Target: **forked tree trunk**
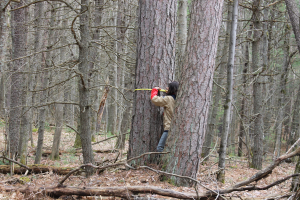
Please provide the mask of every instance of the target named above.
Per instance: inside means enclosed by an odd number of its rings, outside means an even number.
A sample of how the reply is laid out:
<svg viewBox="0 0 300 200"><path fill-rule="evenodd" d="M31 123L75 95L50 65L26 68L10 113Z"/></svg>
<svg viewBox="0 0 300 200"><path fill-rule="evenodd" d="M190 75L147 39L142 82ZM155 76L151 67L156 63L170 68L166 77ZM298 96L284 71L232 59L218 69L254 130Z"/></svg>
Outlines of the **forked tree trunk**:
<svg viewBox="0 0 300 200"><path fill-rule="evenodd" d="M175 64L175 46L177 0L154 1L144 0L139 1L138 20L137 52L135 88L152 88L156 86L159 86L163 88L167 87L167 83L172 82ZM128 159L142 154L146 152L151 152L155 151L163 130L162 109L153 105L150 99L150 91L136 91L134 95L134 103L132 123L129 141Z"/></svg>
<svg viewBox="0 0 300 200"><path fill-rule="evenodd" d="M204 140L211 95L215 62L220 24L221 25L223 0L204 0L200 1L192 1L188 37L184 64L182 70L182 77L179 88L179 92L177 96L174 113L174 117L166 144L165 151L171 152L166 157L165 161L166 167L166 171L180 175L196 178L199 166L202 146ZM189 185L188 181L184 179L172 176L171 181L177 185Z"/></svg>

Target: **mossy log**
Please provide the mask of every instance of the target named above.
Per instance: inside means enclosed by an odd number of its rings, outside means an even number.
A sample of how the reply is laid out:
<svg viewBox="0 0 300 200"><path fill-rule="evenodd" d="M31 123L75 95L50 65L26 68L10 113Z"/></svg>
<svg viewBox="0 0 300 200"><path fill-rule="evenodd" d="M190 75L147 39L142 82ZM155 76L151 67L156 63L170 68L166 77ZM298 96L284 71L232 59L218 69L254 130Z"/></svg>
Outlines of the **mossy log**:
<svg viewBox="0 0 300 200"><path fill-rule="evenodd" d="M49 172L51 171L56 174L61 175L65 175L69 173L69 172L73 170L73 168L67 167L58 167L43 165L28 165L29 169L30 167L29 173L36 173L34 174ZM25 174L26 170L26 168L15 165L14 168L14 174ZM5 174L11 173L10 172L10 165L0 165L0 173Z"/></svg>

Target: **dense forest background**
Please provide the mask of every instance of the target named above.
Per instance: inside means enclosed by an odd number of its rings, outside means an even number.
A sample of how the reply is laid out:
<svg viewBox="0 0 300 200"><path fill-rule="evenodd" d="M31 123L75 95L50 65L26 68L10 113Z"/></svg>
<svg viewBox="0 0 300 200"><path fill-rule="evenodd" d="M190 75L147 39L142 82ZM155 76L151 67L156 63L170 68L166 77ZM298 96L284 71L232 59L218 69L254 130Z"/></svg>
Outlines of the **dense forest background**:
<svg viewBox="0 0 300 200"><path fill-rule="evenodd" d="M152 172L164 174L156 178L167 184L191 188L203 186L206 190L199 196L225 199L220 195L238 191L265 190L269 189L250 184L265 178L283 161L287 162L283 168L290 169L282 174L286 185L281 191L282 198L300 199L299 181L300 161L299 156L300 86L300 39L299 0L133 0L1 0L0 5L0 115L2 159L0 169L1 173L19 174L37 173L37 168L46 171L51 165L58 174L67 176L84 169L83 175L89 178L97 176L112 167L121 166L128 170L151 168ZM157 144L163 131L163 108L154 107L150 100L150 91L137 89L150 89L157 86L165 89L174 79L180 83L172 125L164 154L155 153ZM44 195L57 196L66 195L131 197L134 193L147 193L147 189L132 189L130 195L125 195L123 190L112 193L87 192L69 193L61 188L65 180L61 177L56 179L58 186L44 191ZM77 161L65 163L69 167L66 173L59 163L67 155L79 157ZM199 194L189 197L178 194L164 193L152 188L152 193L177 198L197 198ZM201 182L201 166L211 169L206 187ZM252 172L239 172L242 179L231 180L232 168ZM272 181L281 179L272 175ZM1 186L2 191L11 191ZM18 192L26 194L26 189ZM246 193L238 193L241 198ZM55 193L60 188L62 193ZM37 194L38 189L31 192Z"/></svg>

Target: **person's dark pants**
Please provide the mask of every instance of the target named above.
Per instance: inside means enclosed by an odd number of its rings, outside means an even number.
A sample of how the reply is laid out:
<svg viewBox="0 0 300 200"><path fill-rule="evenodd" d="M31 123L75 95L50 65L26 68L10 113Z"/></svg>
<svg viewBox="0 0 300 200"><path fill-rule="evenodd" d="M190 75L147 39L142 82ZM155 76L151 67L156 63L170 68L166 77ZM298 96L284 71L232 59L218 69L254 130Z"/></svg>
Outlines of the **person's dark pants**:
<svg viewBox="0 0 300 200"><path fill-rule="evenodd" d="M162 135L158 144L157 149L158 152L162 152L164 149L168 134L168 131L164 131Z"/></svg>

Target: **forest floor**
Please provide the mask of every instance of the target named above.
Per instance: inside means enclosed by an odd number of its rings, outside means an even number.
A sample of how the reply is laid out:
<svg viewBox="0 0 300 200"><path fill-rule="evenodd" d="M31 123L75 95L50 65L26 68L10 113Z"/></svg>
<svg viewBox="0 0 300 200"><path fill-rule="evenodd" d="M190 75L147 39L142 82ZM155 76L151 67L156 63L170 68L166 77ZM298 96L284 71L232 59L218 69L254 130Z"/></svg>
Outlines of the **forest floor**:
<svg viewBox="0 0 300 200"><path fill-rule="evenodd" d="M154 172L145 169L141 170L127 170L123 167L117 168L110 168L99 174L86 179L83 175L73 175L63 184L67 186L88 187L147 186L154 186L165 189L170 189L181 192L190 192L195 193L195 189L187 187L177 187L167 182L161 182L158 174ZM212 189L222 189L227 188L236 183L245 180L255 174L258 170L248 168L248 164L246 158L231 157L227 160L226 171L226 180L225 184L216 182L217 158L216 154L211 154L213 155L208 162L202 163L199 170L198 179L204 185ZM17 188L26 186L31 187L52 187L56 186L63 176L58 175L51 173L35 174L28 175L30 181L24 184L17 183L13 184L3 183L7 180L14 178L20 178L22 175L13 175L13 177L8 174L0 174L0 178L2 181L1 185L12 186ZM281 196L288 193L291 183L291 179L281 184L264 191L236 192L226 195L227 199L242 199L246 200L255 199L266 199L277 196ZM82 163L82 154L78 153L62 154L60 161L51 161L48 157L43 157L41 164L59 167L71 167L78 168ZM287 176L293 174L295 163L282 163L280 166L274 169L272 174L258 182L259 186L267 185L279 179ZM75 137L75 133L65 130L61 139L61 150L72 152ZM2 191L0 194L0 200L5 199L25 199L23 195L19 192L14 192L6 193ZM44 150L51 150L54 131L49 129L45 134L44 145ZM115 144L115 139L110 140L93 146L94 149L101 150L106 150L113 149ZM117 153L98 153L94 155L96 161L102 161L106 159L112 160L117 157ZM35 154L30 153L36 149L30 146L28 161L28 165L34 163ZM114 199L106 197L82 197L82 199ZM167 198L157 195L146 194L141 196L157 198ZM106 137L103 135L98 135L95 140L100 141ZM199 193L207 191L199 185L198 189ZM0 149L4 150L4 140L1 140ZM33 137L35 142L37 141L37 133L33 133ZM264 167L270 164L272 161L264 161ZM153 165L151 167L161 170L159 166ZM4 138L3 133L1 130L0 137ZM52 199L46 196L41 199ZM126 154L123 154L123 158L126 158ZM75 196L70 199L77 199Z"/></svg>

